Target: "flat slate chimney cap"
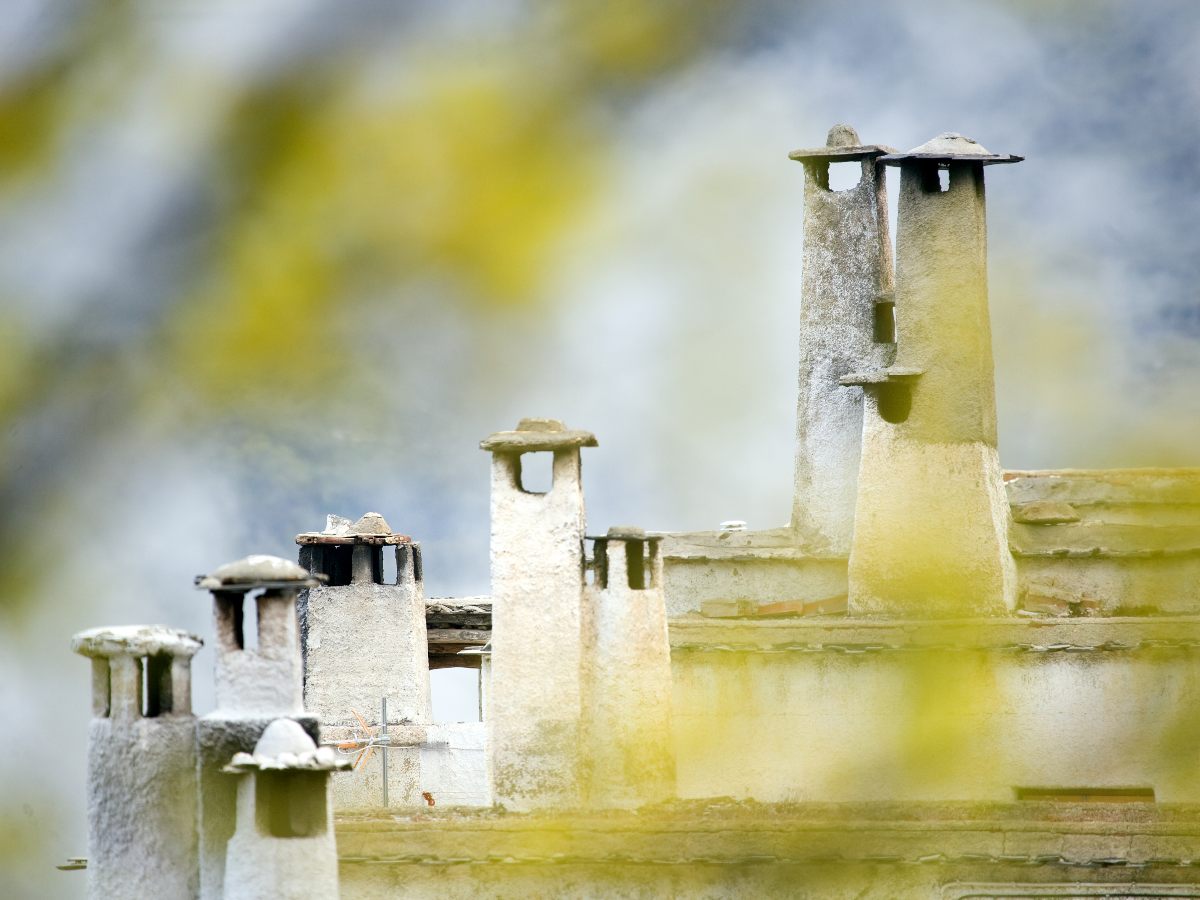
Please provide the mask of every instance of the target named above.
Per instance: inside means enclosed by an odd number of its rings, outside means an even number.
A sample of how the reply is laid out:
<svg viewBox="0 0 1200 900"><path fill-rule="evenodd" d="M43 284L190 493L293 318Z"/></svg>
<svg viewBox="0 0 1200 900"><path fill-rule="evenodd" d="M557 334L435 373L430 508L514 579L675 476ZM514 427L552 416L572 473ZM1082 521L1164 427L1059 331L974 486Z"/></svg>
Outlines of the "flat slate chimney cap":
<svg viewBox="0 0 1200 900"><path fill-rule="evenodd" d="M647 534L644 528L630 525L610 526L605 535L585 535L585 539L597 541L619 540L630 541L661 541L663 536L655 534Z"/></svg>
<svg viewBox="0 0 1200 900"><path fill-rule="evenodd" d="M973 139L957 133L947 132L938 135L923 144L904 153L891 153L881 158L882 162L888 165L899 165L913 161L967 161L978 162L985 165L1015 163L1022 161L1025 157L1008 154L994 154Z"/></svg>
<svg viewBox="0 0 1200 900"><path fill-rule="evenodd" d="M211 591L247 591L260 588L292 588L315 587L323 583L324 578L312 575L297 564L285 559L269 555L255 554L219 567L212 574L196 576L195 583L198 588Z"/></svg>
<svg viewBox="0 0 1200 900"><path fill-rule="evenodd" d="M790 159L801 161L851 161L869 157L895 153L895 148L882 145L862 145L855 129L851 126L844 124L835 124L828 133L826 146L818 148L808 148L796 150L788 154Z"/></svg>
<svg viewBox="0 0 1200 900"><path fill-rule="evenodd" d="M850 373L839 378L839 383L843 386L864 386L869 385L902 382L910 382L924 374L924 370L919 368L899 366L891 366L885 368L860 372Z"/></svg>
<svg viewBox="0 0 1200 900"><path fill-rule="evenodd" d="M92 658L108 658L116 656L133 656L137 657L164 654L183 657L191 657L202 647L203 641L197 636L185 631L160 625L133 625L89 629L74 635L71 642L71 648L75 653Z"/></svg>
<svg viewBox="0 0 1200 900"><path fill-rule="evenodd" d="M327 528L321 532L310 532L297 535L295 539L296 543L302 545L348 545L363 544L375 546L411 544L413 540L407 535L394 533L382 515L376 512L368 512L355 522L351 523L349 519L334 515L327 516Z"/></svg>
<svg viewBox="0 0 1200 900"><path fill-rule="evenodd" d="M598 446L595 436L589 431L567 429L560 420L538 418L523 418L514 430L494 433L480 443L480 448L487 451L518 453Z"/></svg>

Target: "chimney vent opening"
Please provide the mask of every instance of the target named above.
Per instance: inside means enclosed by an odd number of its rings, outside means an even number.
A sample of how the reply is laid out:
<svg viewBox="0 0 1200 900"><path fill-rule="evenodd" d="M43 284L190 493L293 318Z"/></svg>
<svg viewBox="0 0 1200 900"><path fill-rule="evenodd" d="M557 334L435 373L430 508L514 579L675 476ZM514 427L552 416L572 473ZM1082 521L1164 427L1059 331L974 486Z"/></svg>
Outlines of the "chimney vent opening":
<svg viewBox="0 0 1200 900"><path fill-rule="evenodd" d="M830 163L828 167L826 186L831 192L841 192L853 189L861 183L862 175L862 167L858 161L839 163Z"/></svg>
<svg viewBox="0 0 1200 900"><path fill-rule="evenodd" d="M891 301L879 301L874 306L873 339L875 343L895 343L896 337L895 303Z"/></svg>
<svg viewBox="0 0 1200 900"><path fill-rule="evenodd" d="M910 385L892 382L879 385L878 390L878 410L881 417L890 424L899 424L906 421L911 410L912 398Z"/></svg>
<svg viewBox="0 0 1200 900"><path fill-rule="evenodd" d="M521 455L518 459L518 476L520 488L524 493L535 494L544 494L549 492L553 485L553 470L554 454L547 452L535 452Z"/></svg>

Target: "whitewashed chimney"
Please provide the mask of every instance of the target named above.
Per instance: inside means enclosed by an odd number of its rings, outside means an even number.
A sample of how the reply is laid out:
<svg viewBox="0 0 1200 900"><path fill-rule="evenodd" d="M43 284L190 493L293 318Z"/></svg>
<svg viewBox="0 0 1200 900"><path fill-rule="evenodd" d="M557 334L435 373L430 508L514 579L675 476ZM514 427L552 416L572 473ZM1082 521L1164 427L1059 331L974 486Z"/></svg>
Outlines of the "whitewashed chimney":
<svg viewBox="0 0 1200 900"><path fill-rule="evenodd" d="M884 168L877 161L892 148L862 144L854 128L840 124L830 129L825 147L793 151L789 157L805 164L804 226L796 449L792 526L801 545L811 554L845 558L850 554L862 436L863 408L861 394L844 390L838 379L852 372L889 363L895 346L892 325L892 265ZM836 165L861 171L856 185L842 191L830 189L830 169Z"/></svg>
<svg viewBox="0 0 1200 900"><path fill-rule="evenodd" d="M89 728L87 786L88 834L88 892L93 900L135 900L146 896L147 885L153 885L156 896L190 898L198 892L197 783L194 718L191 707L190 662L203 643L198 637L177 629L145 625L94 629L74 635L71 649L92 660L92 719Z"/></svg>
<svg viewBox="0 0 1200 900"><path fill-rule="evenodd" d="M234 832L236 805L235 784L220 771L235 753L251 751L269 724L281 715L298 719L314 741L320 737L316 719L305 714L302 691L302 668L296 608L297 591L322 583L295 563L275 556L251 555L196 579L197 587L212 592L216 634L216 709L197 720L196 731L200 786L200 900L219 900L222 896L227 842Z"/></svg>
<svg viewBox="0 0 1200 900"><path fill-rule="evenodd" d="M594 580L585 590L585 729L584 734L587 804L595 808L632 808L661 802L675 795L675 772L671 728L672 683L669 639L663 585L661 538L646 535L639 527L613 527L605 536L592 538Z"/></svg>
<svg viewBox="0 0 1200 900"><path fill-rule="evenodd" d="M224 897L228 900L335 900L339 896L337 851L334 830L330 777L333 772L351 767L350 760L339 759L331 748L318 748L297 721L277 718L264 731L251 753L237 753L222 772L236 784L236 828L227 845L224 872Z"/></svg>
<svg viewBox="0 0 1200 900"><path fill-rule="evenodd" d="M1008 546L1009 511L997 454L993 363L988 306L984 166L1021 161L1021 157L992 154L970 138L946 133L909 152L882 157L883 163L901 167L897 244L896 355L893 365L847 375L842 383L862 387L867 402L853 546L849 569L849 602L851 614L954 616L996 613L1015 607L1016 570Z"/></svg>
<svg viewBox="0 0 1200 900"><path fill-rule="evenodd" d="M364 741L387 739L387 748L364 753L362 764L351 774L334 781L334 800L339 809L363 809L394 805L424 805L420 789L420 746L431 718L428 643L420 545L406 535L393 533L383 515L371 512L352 523L330 516L333 527L296 536L301 566L325 581L299 594L300 631L304 670L304 706L319 718L324 742L362 745ZM397 571L393 583L385 583L384 557L393 552Z"/></svg>
<svg viewBox="0 0 1200 900"><path fill-rule="evenodd" d="M487 720L492 763L492 780L496 802L512 809L577 806L581 801L580 751L582 703L582 647L581 616L584 569L584 497L581 480L580 448L597 446L590 432L566 429L560 421L524 418L514 430L491 435L480 446L493 454L491 501L491 574L493 605L492 662ZM528 490L522 478L522 462L531 454L552 454L552 484L544 493Z"/></svg>

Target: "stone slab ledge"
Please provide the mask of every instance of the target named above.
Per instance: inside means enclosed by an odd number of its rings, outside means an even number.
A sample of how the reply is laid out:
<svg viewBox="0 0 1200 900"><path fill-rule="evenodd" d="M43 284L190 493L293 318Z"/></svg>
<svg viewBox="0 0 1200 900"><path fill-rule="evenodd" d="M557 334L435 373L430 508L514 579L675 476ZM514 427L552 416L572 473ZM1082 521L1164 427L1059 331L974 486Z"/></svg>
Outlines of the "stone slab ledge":
<svg viewBox="0 0 1200 900"><path fill-rule="evenodd" d="M693 614L672 619L669 624L670 645L675 652L733 651L738 652L869 652L902 650L965 649L1058 652L1135 651L1157 649L1195 650L1200 647L1200 616L1098 617L1063 619L1012 617L956 619L949 620L837 618L754 620L712 619Z"/></svg>
<svg viewBox="0 0 1200 900"><path fill-rule="evenodd" d="M923 865L986 863L1027 866L1200 868L1200 806L1116 803L902 804L775 804L700 802L630 812L511 814L495 810L477 812L451 811L405 816L339 816L336 827L341 863L427 864L604 862L667 865L700 863L731 865L759 863L807 864L841 862Z"/></svg>

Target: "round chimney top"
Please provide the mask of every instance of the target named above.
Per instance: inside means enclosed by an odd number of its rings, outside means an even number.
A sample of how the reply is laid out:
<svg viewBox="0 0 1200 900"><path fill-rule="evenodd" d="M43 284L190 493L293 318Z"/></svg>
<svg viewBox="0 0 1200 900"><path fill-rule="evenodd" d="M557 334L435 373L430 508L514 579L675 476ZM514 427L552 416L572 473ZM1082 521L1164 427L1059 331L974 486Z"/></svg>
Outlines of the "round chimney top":
<svg viewBox="0 0 1200 900"><path fill-rule="evenodd" d="M521 453L598 446L595 435L588 431L569 429L559 420L544 418L522 418L514 430L494 433L480 443L481 449L492 452L511 453Z"/></svg>
<svg viewBox="0 0 1200 900"><path fill-rule="evenodd" d="M315 587L322 583L322 578L312 575L294 562L275 556L256 554L221 566L211 574L197 576L195 582L198 588L211 591L226 591L243 592L260 588L294 588Z"/></svg>
<svg viewBox="0 0 1200 900"><path fill-rule="evenodd" d="M1007 154L995 154L971 138L955 132L946 132L936 136L923 144L910 150L906 153L893 153L882 157L881 161L889 165L899 165L911 161L969 161L978 162L984 165L1014 163L1022 161L1025 157Z"/></svg>
<svg viewBox="0 0 1200 900"><path fill-rule="evenodd" d="M197 636L185 631L160 625L131 625L88 629L73 636L70 647L75 653L92 658L108 658L118 656L142 657L163 654L182 657L191 657L201 648L203 641Z"/></svg>
<svg viewBox="0 0 1200 900"><path fill-rule="evenodd" d="M827 142L825 147L801 149L789 152L789 159L808 162L851 161L874 156L880 156L895 152L894 148L882 145L863 145L856 130L848 124L840 123L831 127L827 136Z"/></svg>

